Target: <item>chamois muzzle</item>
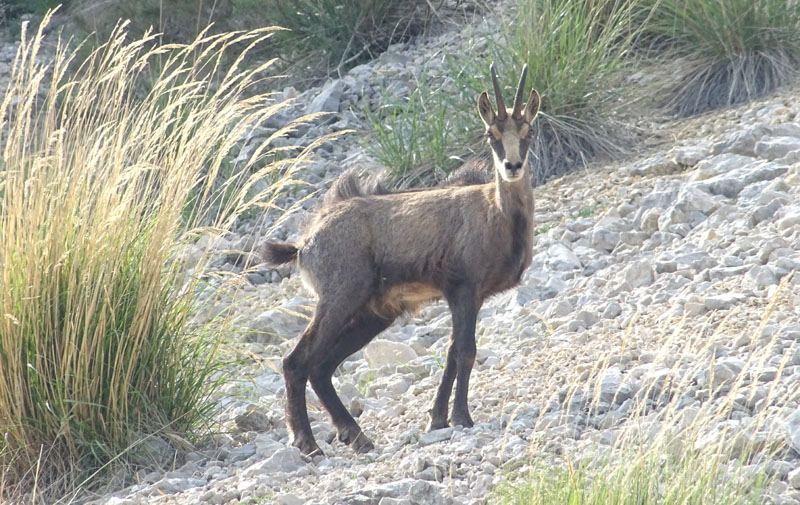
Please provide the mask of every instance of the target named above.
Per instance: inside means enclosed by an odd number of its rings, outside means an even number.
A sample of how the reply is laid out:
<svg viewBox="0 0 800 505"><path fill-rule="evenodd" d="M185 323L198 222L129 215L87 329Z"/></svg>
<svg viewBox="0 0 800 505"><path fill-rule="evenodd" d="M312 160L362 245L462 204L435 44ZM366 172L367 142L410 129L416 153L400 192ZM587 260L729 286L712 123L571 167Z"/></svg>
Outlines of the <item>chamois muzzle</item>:
<svg viewBox="0 0 800 505"><path fill-rule="evenodd" d="M523 162L521 161L514 163L504 159L504 167L510 179L516 179L520 175Z"/></svg>

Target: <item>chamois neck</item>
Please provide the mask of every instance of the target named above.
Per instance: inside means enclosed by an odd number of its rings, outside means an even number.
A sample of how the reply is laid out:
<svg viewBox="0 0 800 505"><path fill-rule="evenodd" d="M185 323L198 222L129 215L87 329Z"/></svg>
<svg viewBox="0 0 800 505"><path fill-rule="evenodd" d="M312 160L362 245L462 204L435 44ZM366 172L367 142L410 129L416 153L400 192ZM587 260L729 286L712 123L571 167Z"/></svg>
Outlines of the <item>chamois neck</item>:
<svg viewBox="0 0 800 505"><path fill-rule="evenodd" d="M523 167L524 175L518 180L511 182L504 180L496 170L495 175L495 184L496 188L495 192L497 205L502 212L509 215L516 211L522 210L524 214L532 214L533 210L533 194L529 167Z"/></svg>

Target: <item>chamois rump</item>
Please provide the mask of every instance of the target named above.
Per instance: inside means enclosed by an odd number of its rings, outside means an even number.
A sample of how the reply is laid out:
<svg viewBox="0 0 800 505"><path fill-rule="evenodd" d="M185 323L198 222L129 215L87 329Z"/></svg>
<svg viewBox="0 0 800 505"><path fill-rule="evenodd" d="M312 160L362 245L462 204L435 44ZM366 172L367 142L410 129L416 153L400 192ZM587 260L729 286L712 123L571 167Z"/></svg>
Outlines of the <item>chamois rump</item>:
<svg viewBox="0 0 800 505"><path fill-rule="evenodd" d="M369 452L374 448L336 394L331 378L338 364L372 340L404 312L412 313L425 304L444 297L451 311L453 329L442 379L429 414L429 431L448 427L448 405L454 381L456 385L450 423L473 427L467 401L469 379L476 355L475 332L478 312L486 298L517 285L532 256L534 200L528 158L531 124L538 112L541 97L532 89L527 103L522 103L527 67L522 69L512 109L506 109L493 64L490 68L498 113L494 112L486 90L478 98L478 113L483 120L494 163L494 181L483 184L467 183L425 190L391 193L362 190L351 174L344 174L326 194L322 206L297 244L266 242L262 254L269 265L296 263L305 284L319 296L312 318L291 352L283 360L287 399L286 420L292 436L292 444L306 454L322 453L312 435L306 405L305 388L308 380L336 426L339 440L352 446L357 453Z"/></svg>

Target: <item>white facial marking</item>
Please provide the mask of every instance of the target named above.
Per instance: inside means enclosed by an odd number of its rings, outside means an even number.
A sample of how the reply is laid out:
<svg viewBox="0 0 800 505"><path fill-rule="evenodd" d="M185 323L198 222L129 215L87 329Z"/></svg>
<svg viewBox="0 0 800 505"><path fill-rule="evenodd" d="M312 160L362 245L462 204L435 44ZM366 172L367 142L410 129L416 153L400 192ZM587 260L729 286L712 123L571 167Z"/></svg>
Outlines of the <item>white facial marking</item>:
<svg viewBox="0 0 800 505"><path fill-rule="evenodd" d="M520 150L520 139L519 132L513 131L510 127L502 133L501 142L503 146L504 154L504 159L499 159L497 153L492 151L495 165L502 179L508 182L514 182L522 178L523 174L523 166L516 170L513 175L506 168L506 162L510 162L513 167L525 161Z"/></svg>
<svg viewBox="0 0 800 505"><path fill-rule="evenodd" d="M518 132L513 132L508 129L503 132L502 143L504 147L505 155L505 159L514 164L518 163L522 161L519 150L520 144L520 138Z"/></svg>

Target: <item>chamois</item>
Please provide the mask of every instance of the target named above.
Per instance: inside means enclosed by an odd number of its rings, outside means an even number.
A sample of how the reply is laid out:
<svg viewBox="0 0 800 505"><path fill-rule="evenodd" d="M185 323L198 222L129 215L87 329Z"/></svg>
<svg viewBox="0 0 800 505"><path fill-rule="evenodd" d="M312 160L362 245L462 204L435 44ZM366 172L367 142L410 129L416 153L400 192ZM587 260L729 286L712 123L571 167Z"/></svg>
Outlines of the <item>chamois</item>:
<svg viewBox="0 0 800 505"><path fill-rule="evenodd" d="M326 195L322 205L298 244L267 242L262 251L267 264L297 263L304 283L315 291L319 298L311 320L292 351L282 360L287 393L286 418L293 444L306 454L322 453L313 437L306 406L305 386L308 380L337 428L339 441L352 445L356 453L370 452L374 447L338 397L332 383L332 374L343 360L366 345L404 312L412 313L424 304L444 297L450 307L453 329L442 379L430 412L429 431L448 427L448 405L453 383L457 380L450 422L467 427L473 426L467 401L469 379L476 355L475 332L478 312L486 298L517 285L532 256L534 201L528 155L532 122L538 113L540 96L532 89L527 104L522 103L527 67L522 69L512 110L506 108L493 64L490 68L498 111L494 112L486 90L478 98L478 112L484 123L494 162L494 181L483 184L463 184L420 191L373 194L360 189L351 175L339 179Z"/></svg>

